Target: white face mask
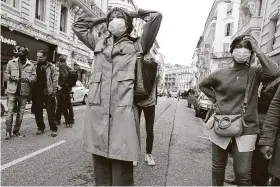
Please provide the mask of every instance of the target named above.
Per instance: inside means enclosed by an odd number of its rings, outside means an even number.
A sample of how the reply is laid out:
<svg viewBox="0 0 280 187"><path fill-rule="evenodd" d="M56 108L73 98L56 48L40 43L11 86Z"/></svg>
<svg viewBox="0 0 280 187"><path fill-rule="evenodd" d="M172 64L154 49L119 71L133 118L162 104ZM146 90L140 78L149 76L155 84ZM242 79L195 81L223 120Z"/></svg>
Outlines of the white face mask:
<svg viewBox="0 0 280 187"><path fill-rule="evenodd" d="M108 31L116 37L120 37L121 36L125 33L127 29L125 21L123 18L115 18L111 21L110 22L108 27Z"/></svg>
<svg viewBox="0 0 280 187"><path fill-rule="evenodd" d="M236 48L235 50L234 48L232 55L234 59L237 63L244 63L248 62L251 56L251 51L245 48Z"/></svg>

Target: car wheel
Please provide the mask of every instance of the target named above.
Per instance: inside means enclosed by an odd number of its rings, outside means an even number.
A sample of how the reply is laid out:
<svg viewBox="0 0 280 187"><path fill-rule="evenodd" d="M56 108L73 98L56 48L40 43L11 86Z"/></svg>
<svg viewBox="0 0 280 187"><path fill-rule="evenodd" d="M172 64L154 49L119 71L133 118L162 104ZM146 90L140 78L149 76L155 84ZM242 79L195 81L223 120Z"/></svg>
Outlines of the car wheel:
<svg viewBox="0 0 280 187"><path fill-rule="evenodd" d="M5 112L5 108L1 102L1 116L3 116Z"/></svg>
<svg viewBox="0 0 280 187"><path fill-rule="evenodd" d="M195 111L195 117L200 117L199 112L196 108Z"/></svg>
<svg viewBox="0 0 280 187"><path fill-rule="evenodd" d="M86 104L88 103L88 97L89 96L85 95L83 100L83 104L87 105Z"/></svg>

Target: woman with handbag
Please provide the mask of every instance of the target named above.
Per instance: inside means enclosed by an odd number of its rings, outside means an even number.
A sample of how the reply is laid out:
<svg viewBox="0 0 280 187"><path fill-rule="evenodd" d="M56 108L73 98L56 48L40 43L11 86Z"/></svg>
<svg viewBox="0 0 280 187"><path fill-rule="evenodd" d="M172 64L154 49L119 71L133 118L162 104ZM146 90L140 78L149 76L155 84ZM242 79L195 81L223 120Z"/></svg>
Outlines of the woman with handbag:
<svg viewBox="0 0 280 187"><path fill-rule="evenodd" d="M263 80L272 79L280 75L280 69L278 64L267 57L259 48L255 39L247 35L242 35L235 38L230 47L230 51L232 55L232 60L233 66L215 71L206 78L200 84L200 89L216 105L216 111L213 117L213 125L209 130L209 134L212 145L212 186L221 186L224 184L225 172L228 156L228 147L231 142L232 152L234 164L234 171L237 185L252 186L251 177L251 170L252 156L256 141L259 131L257 113L257 109L258 89L259 85ZM254 54L259 60L261 65L257 66L250 65L254 62Z"/></svg>
<svg viewBox="0 0 280 187"><path fill-rule="evenodd" d="M161 24L162 15L155 11L149 11L141 9L135 12L129 12L119 8L112 8L105 17L95 18L90 15L85 14L78 18L73 25L73 31L82 42L93 51L95 55L91 78L89 82L89 90L88 101L85 113L84 130L84 150L93 155L94 164L95 184L99 186L105 186L109 185L116 186L121 186L125 185L134 186L133 173L133 161L138 161L140 154L140 132L138 111L134 101L135 87L135 70L138 56L138 52L145 56L149 52L155 40ZM143 27L143 32L140 38L133 38L129 35L133 30L133 18L139 18L146 22ZM102 25L105 24L109 35L105 37L98 37L92 34L92 29ZM135 46L139 46L140 50L139 52Z"/></svg>

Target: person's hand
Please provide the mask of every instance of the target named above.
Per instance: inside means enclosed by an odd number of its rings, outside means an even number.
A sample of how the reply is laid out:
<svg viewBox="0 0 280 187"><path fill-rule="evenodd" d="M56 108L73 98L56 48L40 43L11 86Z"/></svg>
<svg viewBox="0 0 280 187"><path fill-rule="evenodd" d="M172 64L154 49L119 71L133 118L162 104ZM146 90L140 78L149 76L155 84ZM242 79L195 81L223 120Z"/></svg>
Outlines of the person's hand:
<svg viewBox="0 0 280 187"><path fill-rule="evenodd" d="M57 90L60 91L62 89L61 86L58 85Z"/></svg>
<svg viewBox="0 0 280 187"><path fill-rule="evenodd" d="M256 52L254 53L259 54L261 51L258 45L258 42L252 37L245 36L244 39L244 41L246 41L250 43L252 47L253 52Z"/></svg>
<svg viewBox="0 0 280 187"><path fill-rule="evenodd" d="M268 146L265 146L261 147L260 151L267 160L268 158L268 160L272 158L273 148L274 147Z"/></svg>
<svg viewBox="0 0 280 187"><path fill-rule="evenodd" d="M138 12L134 11L128 11L129 16L133 18L135 18L139 17Z"/></svg>
<svg viewBox="0 0 280 187"><path fill-rule="evenodd" d="M29 82L29 79L27 78L21 78L20 81L25 83Z"/></svg>
<svg viewBox="0 0 280 187"><path fill-rule="evenodd" d="M10 79L12 81L18 82L19 80L19 78L15 76L11 76Z"/></svg>

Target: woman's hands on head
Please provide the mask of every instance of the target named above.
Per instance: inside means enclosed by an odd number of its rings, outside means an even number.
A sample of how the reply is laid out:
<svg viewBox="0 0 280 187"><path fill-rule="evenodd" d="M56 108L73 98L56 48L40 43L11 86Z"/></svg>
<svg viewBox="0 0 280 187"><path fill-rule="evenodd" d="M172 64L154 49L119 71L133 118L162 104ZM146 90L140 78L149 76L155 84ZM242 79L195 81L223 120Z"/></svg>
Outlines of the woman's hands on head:
<svg viewBox="0 0 280 187"><path fill-rule="evenodd" d="M261 53L261 51L258 45L258 42L253 37L245 36L243 40L249 42L251 44L253 52L257 54Z"/></svg>

